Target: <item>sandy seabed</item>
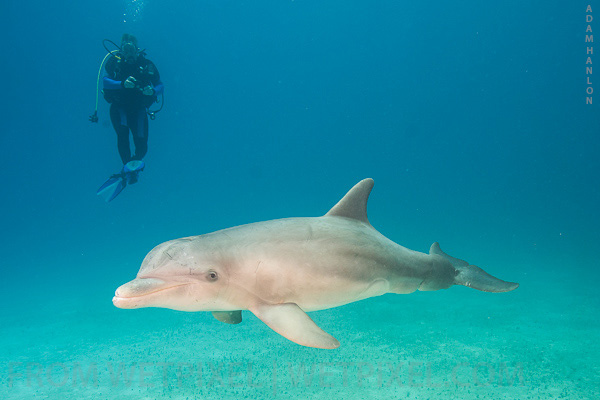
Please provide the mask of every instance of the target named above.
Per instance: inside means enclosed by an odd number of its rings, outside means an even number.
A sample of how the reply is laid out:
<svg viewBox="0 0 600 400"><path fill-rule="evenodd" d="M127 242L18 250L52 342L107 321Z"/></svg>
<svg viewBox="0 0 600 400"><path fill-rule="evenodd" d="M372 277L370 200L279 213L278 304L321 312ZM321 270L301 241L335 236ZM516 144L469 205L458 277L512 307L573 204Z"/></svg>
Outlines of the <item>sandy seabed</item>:
<svg viewBox="0 0 600 400"><path fill-rule="evenodd" d="M600 359L598 310L599 300L590 283L589 289L569 277L546 277L544 282L524 274L515 278L522 286L512 293L492 294L456 286L445 291L383 296L337 308L309 314L317 324L342 342L337 350L320 350L298 346L272 331L249 312L243 312L243 324L232 326L220 323L208 313L186 313L160 309L120 310L111 305L112 288L96 287L70 293L69 297L46 296L3 310L0 340L0 385L3 399L224 399L312 398L318 399L600 399Z"/></svg>

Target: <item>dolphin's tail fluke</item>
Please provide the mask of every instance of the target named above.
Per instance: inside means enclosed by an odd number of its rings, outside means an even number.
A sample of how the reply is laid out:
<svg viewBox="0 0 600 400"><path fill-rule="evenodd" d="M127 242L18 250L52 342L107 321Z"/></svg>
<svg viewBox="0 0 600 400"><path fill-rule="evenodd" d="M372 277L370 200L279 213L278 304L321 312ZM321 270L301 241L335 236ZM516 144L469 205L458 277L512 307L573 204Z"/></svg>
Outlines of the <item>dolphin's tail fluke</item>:
<svg viewBox="0 0 600 400"><path fill-rule="evenodd" d="M481 291L490 292L507 292L518 288L519 284L517 283L504 281L489 274L482 269L467 262L450 256L444 253L437 242L430 247L430 254L436 254L444 257L453 265L457 273L454 279L454 284L470 287Z"/></svg>
<svg viewBox="0 0 600 400"><path fill-rule="evenodd" d="M469 265L461 268L457 268L458 273L455 278L455 284L469 287L486 292L507 292L518 288L519 284L517 283L504 281L489 274L479 267L473 265Z"/></svg>

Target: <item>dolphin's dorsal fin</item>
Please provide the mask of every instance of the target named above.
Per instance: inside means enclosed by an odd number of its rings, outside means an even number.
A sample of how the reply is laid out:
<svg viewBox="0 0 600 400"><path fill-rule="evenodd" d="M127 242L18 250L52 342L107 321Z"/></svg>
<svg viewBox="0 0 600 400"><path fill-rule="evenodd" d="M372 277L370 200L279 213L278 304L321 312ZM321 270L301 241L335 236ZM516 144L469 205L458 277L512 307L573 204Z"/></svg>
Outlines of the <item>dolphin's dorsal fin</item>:
<svg viewBox="0 0 600 400"><path fill-rule="evenodd" d="M367 178L357 183L325 216L336 216L349 218L358 220L370 226L367 215L367 203L369 195L374 185L373 179Z"/></svg>

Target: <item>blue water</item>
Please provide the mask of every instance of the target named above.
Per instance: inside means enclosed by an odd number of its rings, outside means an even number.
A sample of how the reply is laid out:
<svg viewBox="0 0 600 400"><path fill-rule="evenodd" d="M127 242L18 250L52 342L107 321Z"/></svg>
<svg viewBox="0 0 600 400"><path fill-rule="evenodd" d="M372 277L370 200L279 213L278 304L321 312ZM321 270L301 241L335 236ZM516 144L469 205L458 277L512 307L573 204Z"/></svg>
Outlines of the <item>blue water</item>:
<svg viewBox="0 0 600 400"><path fill-rule="evenodd" d="M4 36L1 155L3 189L0 201L1 234L0 397L12 399L149 398L450 398L598 398L598 291L600 120L597 104L585 105L585 1L442 2L376 1L86 1L58 4L35 0L3 4ZM110 303L115 288L134 277L145 254L155 245L174 238L205 233L240 224L290 216L322 216L353 184L369 176L376 182L369 204L369 220L379 231L403 246L425 252L435 240L448 252L522 286L509 294L488 294L457 286L442 292L388 295L310 315L343 344L334 352L305 348L281 338L248 312L240 326L221 325L207 313L192 314L160 309L119 310ZM149 150L141 180L108 205L94 194L102 182L121 167L106 103L100 98L98 125L86 120L94 110L96 75L103 56L102 38L118 41L123 32L135 34L160 71L165 87L165 107L150 125ZM83 383L77 370L98 372ZM497 379L504 367L511 379ZM301 370L314 380L299 379Z"/></svg>

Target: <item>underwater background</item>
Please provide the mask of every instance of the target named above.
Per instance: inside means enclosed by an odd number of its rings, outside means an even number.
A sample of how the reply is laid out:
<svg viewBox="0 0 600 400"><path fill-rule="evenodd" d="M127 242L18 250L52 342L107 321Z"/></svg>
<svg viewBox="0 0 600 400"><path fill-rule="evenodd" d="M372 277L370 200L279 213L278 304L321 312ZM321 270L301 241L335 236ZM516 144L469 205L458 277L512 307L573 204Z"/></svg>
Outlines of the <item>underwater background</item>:
<svg viewBox="0 0 600 400"><path fill-rule="evenodd" d="M0 203L1 232L0 397L4 399L222 399L311 398L318 399L599 399L599 299L600 145L598 104L586 105L586 6L600 7L596 1L315 1L150 1L56 2L11 0L2 4L4 49L0 70L3 78L1 156L3 188ZM444 291L382 296L310 314L317 324L342 342L340 349L329 351L298 346L272 331L248 311L239 326L222 325L208 313L186 313L163 309L118 310L111 303L115 288L135 277L144 255L160 242L242 224L284 217L324 215L356 182L369 176L376 182L369 204L369 221L385 236L406 247L426 253L434 240L449 254L476 264L495 276L522 285L512 293L492 294L456 286ZM122 33L133 33L159 70L165 86L165 107L150 124L149 150L141 180L109 204L96 196L96 189L121 167L106 102L100 97L98 125L87 121L94 108L97 71L105 52L101 39L120 40Z"/></svg>

